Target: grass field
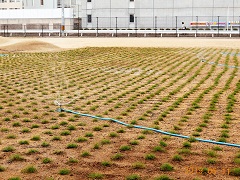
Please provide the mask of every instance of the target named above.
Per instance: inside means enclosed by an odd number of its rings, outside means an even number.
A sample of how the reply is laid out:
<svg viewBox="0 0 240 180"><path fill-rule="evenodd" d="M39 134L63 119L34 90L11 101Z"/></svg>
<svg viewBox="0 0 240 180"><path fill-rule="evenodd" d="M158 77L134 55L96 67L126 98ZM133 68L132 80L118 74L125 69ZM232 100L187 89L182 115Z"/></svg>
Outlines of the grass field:
<svg viewBox="0 0 240 180"><path fill-rule="evenodd" d="M159 179L192 179L238 179L240 175L240 152L239 148L196 142L195 137L219 141L240 144L239 135L240 124L239 119L239 113L240 69L229 66L240 66L240 61L238 51L233 49L195 48L85 48L68 51L41 53L12 53L0 58L0 179L70 179L74 180L93 179L125 179L129 180L140 179ZM64 106L64 108L103 117L111 117L133 125L141 125L179 134L191 136L190 140L172 137L148 131L127 127L111 122L98 120L62 112L55 112L58 107L54 104L55 100L71 103Z"/></svg>

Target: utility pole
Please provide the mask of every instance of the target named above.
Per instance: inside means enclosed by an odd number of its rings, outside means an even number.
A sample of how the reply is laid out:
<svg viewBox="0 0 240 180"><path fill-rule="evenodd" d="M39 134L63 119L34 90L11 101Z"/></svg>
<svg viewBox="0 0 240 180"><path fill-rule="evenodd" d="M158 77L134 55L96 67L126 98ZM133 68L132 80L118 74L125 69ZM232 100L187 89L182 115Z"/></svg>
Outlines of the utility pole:
<svg viewBox="0 0 240 180"><path fill-rule="evenodd" d="M64 0L62 0L62 25L61 26L62 36L64 36L65 25L64 12Z"/></svg>

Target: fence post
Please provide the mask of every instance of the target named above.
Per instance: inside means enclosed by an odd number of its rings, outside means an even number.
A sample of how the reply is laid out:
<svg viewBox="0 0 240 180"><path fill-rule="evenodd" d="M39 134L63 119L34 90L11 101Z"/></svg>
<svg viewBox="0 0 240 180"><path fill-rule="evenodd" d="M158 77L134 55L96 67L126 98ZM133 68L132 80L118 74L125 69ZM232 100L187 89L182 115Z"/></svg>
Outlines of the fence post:
<svg viewBox="0 0 240 180"><path fill-rule="evenodd" d="M59 37L61 37L61 25L59 25Z"/></svg>
<svg viewBox="0 0 240 180"><path fill-rule="evenodd" d="M42 38L43 36L43 24L42 26Z"/></svg>
<svg viewBox="0 0 240 180"><path fill-rule="evenodd" d="M198 28L198 16L196 16L196 36L197 38Z"/></svg>
<svg viewBox="0 0 240 180"><path fill-rule="evenodd" d="M98 37L98 27L99 29L98 24L98 17L96 17L97 19L97 32L96 36Z"/></svg>
<svg viewBox="0 0 240 180"><path fill-rule="evenodd" d="M8 36L8 24L7 26L7 38Z"/></svg>
<svg viewBox="0 0 240 180"><path fill-rule="evenodd" d="M4 38L5 36L5 24L4 26Z"/></svg>
<svg viewBox="0 0 240 180"><path fill-rule="evenodd" d="M155 37L157 37L157 16L155 16L155 28L154 26L155 33Z"/></svg>
<svg viewBox="0 0 240 180"><path fill-rule="evenodd" d="M26 37L26 25L24 25L24 37Z"/></svg>
<svg viewBox="0 0 240 180"><path fill-rule="evenodd" d="M218 38L219 36L219 15L218 17Z"/></svg>
<svg viewBox="0 0 240 180"><path fill-rule="evenodd" d="M80 20L78 16L78 36L79 38L79 34L80 24Z"/></svg>
<svg viewBox="0 0 240 180"><path fill-rule="evenodd" d="M135 37L137 37L137 17L135 17Z"/></svg>
<svg viewBox="0 0 240 180"><path fill-rule="evenodd" d="M239 38L240 36L240 15L239 17Z"/></svg>
<svg viewBox="0 0 240 180"><path fill-rule="evenodd" d="M117 19L118 21L118 17L116 17L116 36L117 38L117 33L118 23Z"/></svg>
<svg viewBox="0 0 240 180"><path fill-rule="evenodd" d="M178 17L176 15L176 37L178 37L178 33L177 35L178 32L177 27L178 20Z"/></svg>

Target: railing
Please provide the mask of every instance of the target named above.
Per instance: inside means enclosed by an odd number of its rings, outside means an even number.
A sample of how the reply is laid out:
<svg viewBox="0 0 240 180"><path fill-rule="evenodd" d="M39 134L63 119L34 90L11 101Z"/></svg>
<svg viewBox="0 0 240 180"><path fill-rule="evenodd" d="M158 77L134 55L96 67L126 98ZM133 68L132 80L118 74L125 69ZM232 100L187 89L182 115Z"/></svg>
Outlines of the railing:
<svg viewBox="0 0 240 180"><path fill-rule="evenodd" d="M46 24L28 24L24 25L20 24L0 24L0 34L5 37L12 36L38 36L42 37L51 36L75 36L79 37L88 36L93 36L97 37L101 36L116 37L240 37L240 17L224 17L220 16L212 17L198 17L200 16L192 17L184 17L180 16L170 17L158 17L156 16L152 18L150 17L134 17L134 22L129 22L129 18L123 17L116 17L112 18L104 17L93 17L90 22L86 22L89 20L86 18L81 18L73 19L72 25L65 25L64 33L61 28L61 24L57 23L52 25Z"/></svg>

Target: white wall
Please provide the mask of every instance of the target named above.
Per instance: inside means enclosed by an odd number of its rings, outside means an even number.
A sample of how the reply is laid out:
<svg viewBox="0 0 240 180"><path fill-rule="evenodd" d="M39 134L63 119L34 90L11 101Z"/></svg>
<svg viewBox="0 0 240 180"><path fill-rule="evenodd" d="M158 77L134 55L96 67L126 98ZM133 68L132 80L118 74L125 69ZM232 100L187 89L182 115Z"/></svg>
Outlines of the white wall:
<svg viewBox="0 0 240 180"><path fill-rule="evenodd" d="M178 16L179 24L177 25L181 27L181 22L184 22L188 24L192 21L195 21L198 17L200 21L216 21L217 16L223 16L220 21L234 20L238 20L240 15L240 0L135 0L131 7L135 8L130 8L130 0L92 0L92 2L87 4L87 0L82 0L82 7L83 27L96 27L96 23L95 18L99 16L99 24L101 24L107 28L115 27L115 22L114 18L119 16L119 26L127 28L130 27L134 27L134 23L129 23L129 15L134 14L137 19L137 27L141 27L146 28L148 27L153 28L156 24L155 20L157 16L157 22L158 26L172 27L176 27L176 16ZM86 22L86 18L88 14L92 15L93 20L90 24ZM105 17L104 19L100 17Z"/></svg>
<svg viewBox="0 0 240 180"><path fill-rule="evenodd" d="M22 3L23 5L22 0L19 1L21 2L9 2L9 0L5 3L0 3L0 8L3 9L12 9L10 8L14 9L17 8L18 9L22 9L23 8Z"/></svg>
<svg viewBox="0 0 240 180"><path fill-rule="evenodd" d="M0 19L31 19L38 18L36 19L46 18L44 19L51 18L61 18L61 9L22 9L18 10L8 10L0 11ZM73 10L74 9L69 8L65 8L65 14L64 12L65 18L72 18Z"/></svg>

